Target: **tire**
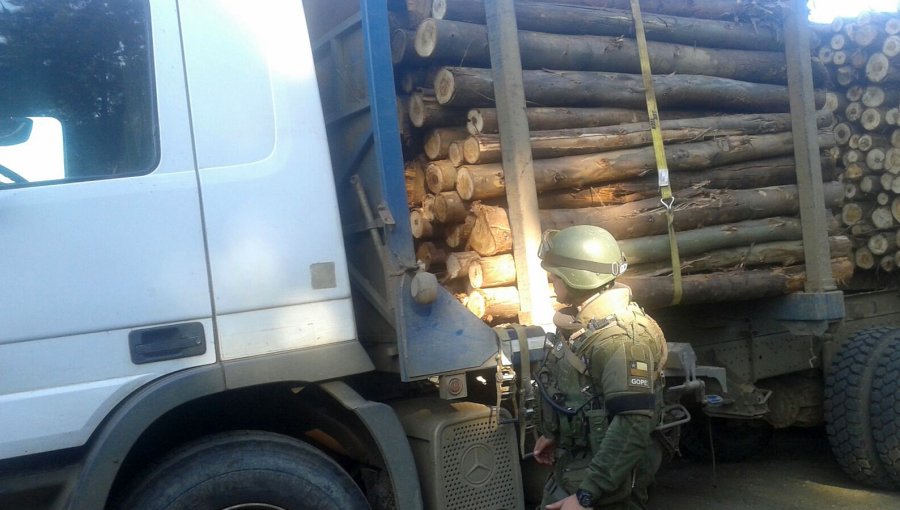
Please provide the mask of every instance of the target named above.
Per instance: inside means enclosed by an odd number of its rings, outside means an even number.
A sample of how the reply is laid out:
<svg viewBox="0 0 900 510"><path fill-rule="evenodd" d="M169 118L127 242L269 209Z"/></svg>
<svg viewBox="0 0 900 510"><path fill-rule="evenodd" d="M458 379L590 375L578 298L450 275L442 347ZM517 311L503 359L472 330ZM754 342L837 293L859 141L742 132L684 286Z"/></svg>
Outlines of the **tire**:
<svg viewBox="0 0 900 510"><path fill-rule="evenodd" d="M311 446L289 437L263 432L240 431L226 433L206 438L186 446L171 454L146 475L118 508L125 510L218 510L243 505L248 509L273 509L296 510L333 508L350 509L365 509L369 507L363 494L350 477L338 464Z"/></svg>
<svg viewBox="0 0 900 510"><path fill-rule="evenodd" d="M824 407L827 433L832 450L838 463L851 478L861 483L880 488L892 488L893 484L878 455L873 437L870 416L870 391L877 361L887 347L889 338L897 336L898 331L887 327L876 327L859 331L840 347L834 358L831 368L825 377L825 396Z"/></svg>
<svg viewBox="0 0 900 510"><path fill-rule="evenodd" d="M898 380L900 376L900 342L894 336L890 341L884 356L879 359L876 367L872 384L870 415L872 423L872 433L879 458L883 466L894 483L895 488L900 488L900 384Z"/></svg>
<svg viewBox="0 0 900 510"><path fill-rule="evenodd" d="M708 461L713 459L713 452L710 448L709 427L712 427L713 444L716 461L724 462L739 462L759 453L767 446L773 436L773 427L761 419L751 420L716 418L711 418L700 412L696 412L691 422L684 427L681 442L681 449L687 457Z"/></svg>

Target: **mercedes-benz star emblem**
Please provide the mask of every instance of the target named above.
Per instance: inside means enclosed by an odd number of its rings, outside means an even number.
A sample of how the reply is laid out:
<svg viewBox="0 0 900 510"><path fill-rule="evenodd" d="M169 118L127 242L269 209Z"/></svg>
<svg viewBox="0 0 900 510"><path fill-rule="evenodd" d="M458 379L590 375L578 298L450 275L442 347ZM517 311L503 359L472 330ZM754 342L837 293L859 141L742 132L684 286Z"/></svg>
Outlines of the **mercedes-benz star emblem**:
<svg viewBox="0 0 900 510"><path fill-rule="evenodd" d="M460 462L460 470L461 474L466 481L473 485L482 485L491 479L495 466L495 457L492 450L484 444L477 444L470 447L463 455Z"/></svg>

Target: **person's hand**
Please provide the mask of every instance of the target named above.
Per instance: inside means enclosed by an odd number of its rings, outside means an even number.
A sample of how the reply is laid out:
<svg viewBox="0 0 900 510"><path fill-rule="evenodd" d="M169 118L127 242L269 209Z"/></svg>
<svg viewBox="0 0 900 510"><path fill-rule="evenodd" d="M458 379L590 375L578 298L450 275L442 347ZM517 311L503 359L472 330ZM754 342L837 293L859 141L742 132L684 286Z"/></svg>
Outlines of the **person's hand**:
<svg viewBox="0 0 900 510"><path fill-rule="evenodd" d="M554 455L556 444L555 440L542 435L537 440L533 452L534 458L539 464L551 466L554 462Z"/></svg>
<svg viewBox="0 0 900 510"><path fill-rule="evenodd" d="M548 510L591 510L580 505L575 495L571 495L561 500L546 506L545 508Z"/></svg>

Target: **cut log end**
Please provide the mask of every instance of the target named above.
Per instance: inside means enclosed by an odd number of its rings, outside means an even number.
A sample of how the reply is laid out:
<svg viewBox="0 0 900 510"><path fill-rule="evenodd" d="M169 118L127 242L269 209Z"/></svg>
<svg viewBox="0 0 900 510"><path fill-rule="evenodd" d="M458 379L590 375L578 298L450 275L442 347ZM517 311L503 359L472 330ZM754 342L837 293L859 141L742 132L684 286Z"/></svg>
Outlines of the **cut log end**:
<svg viewBox="0 0 900 510"><path fill-rule="evenodd" d="M456 94L455 87L455 81L453 73L449 70L445 68L437 72L434 85L435 94L439 104L446 104L450 103Z"/></svg>
<svg viewBox="0 0 900 510"><path fill-rule="evenodd" d="M475 135L481 133L484 127L484 120L481 111L478 109L470 109L467 114L467 128L470 134Z"/></svg>
<svg viewBox="0 0 900 510"><path fill-rule="evenodd" d="M433 55L437 44L437 25L434 19L425 19L419 26L415 35L415 48L416 52L420 57L429 58Z"/></svg>

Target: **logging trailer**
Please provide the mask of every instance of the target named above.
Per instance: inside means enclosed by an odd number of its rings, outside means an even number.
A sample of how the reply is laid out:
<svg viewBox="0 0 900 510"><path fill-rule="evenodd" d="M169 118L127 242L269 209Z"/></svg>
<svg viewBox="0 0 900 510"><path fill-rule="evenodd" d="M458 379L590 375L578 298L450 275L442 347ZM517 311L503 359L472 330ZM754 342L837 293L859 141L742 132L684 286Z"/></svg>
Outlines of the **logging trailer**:
<svg viewBox="0 0 900 510"><path fill-rule="evenodd" d="M541 362L551 303L535 250L540 229L533 185L507 171L503 198L508 209L517 277L516 315L525 328L487 323L460 303L417 256L404 163L406 113L398 115L402 75L417 65L396 54L397 18L422 21L421 1L379 0L306 1L154 0L55 2L0 0L0 244L7 266L0 296L0 509L301 508L520 509L540 495L542 472L519 445L531 440L528 365ZM870 392L896 389L880 378L900 364L900 301L896 287L857 293L839 291L832 274L819 146L805 1L788 2L783 32L798 206L806 266L802 288L784 295L653 308L672 349L667 374L673 420L712 427L719 454L739 458L762 445L773 427L828 425L838 459L854 479L896 489L898 466L879 457L870 423ZM485 0L481 32L490 39L487 63L504 147L492 156L509 168L531 168L513 2ZM685 450L703 453L702 426L672 427ZM683 7L677 16L732 1L644 2L647 10ZM879 423L897 427L898 407L891 408ZM523 12L543 4L522 0ZM629 2L604 2L617 9Z"/></svg>

